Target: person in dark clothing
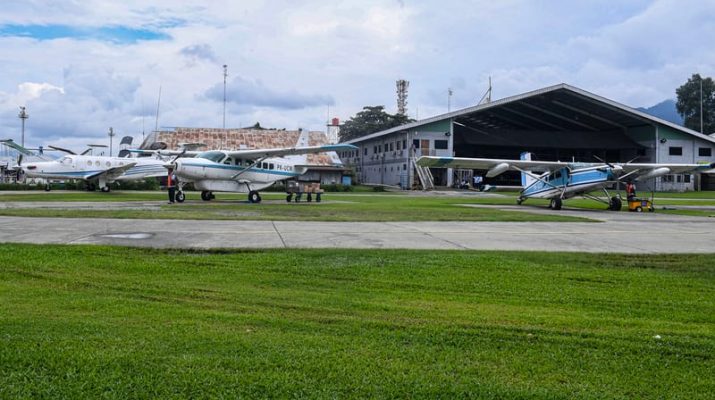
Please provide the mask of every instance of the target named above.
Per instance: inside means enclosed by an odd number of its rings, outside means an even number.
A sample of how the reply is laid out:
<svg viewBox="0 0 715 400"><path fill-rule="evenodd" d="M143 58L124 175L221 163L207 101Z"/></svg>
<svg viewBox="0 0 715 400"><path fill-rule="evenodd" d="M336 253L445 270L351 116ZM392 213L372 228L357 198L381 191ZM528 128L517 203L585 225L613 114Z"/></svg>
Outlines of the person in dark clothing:
<svg viewBox="0 0 715 400"><path fill-rule="evenodd" d="M174 174L173 175L173 171L170 167L170 169L168 169L167 184L168 196L169 200L169 204L174 204L175 200L175 194L176 184L175 182L176 178Z"/></svg>

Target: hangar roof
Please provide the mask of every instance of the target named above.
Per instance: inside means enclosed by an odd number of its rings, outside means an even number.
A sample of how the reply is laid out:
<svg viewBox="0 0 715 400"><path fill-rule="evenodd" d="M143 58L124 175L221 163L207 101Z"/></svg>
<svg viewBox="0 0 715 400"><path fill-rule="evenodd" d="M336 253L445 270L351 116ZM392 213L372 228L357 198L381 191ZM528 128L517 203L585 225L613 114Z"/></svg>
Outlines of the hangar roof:
<svg viewBox="0 0 715 400"><path fill-rule="evenodd" d="M633 127L652 125L664 125L681 132L714 143L715 138L650 115L619 103L567 84L564 83L448 113L378 132L346 142L357 143L397 132L414 129L435 122L451 119L460 124L468 125L470 129L489 131L505 130L602 132L606 131L623 130Z"/></svg>

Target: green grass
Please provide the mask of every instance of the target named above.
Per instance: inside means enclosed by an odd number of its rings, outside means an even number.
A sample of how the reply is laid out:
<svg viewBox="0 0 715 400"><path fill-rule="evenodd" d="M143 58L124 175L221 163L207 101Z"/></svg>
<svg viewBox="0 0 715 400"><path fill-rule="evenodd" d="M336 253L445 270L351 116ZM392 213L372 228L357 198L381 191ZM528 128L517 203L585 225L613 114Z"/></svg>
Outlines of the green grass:
<svg viewBox="0 0 715 400"><path fill-rule="evenodd" d="M575 398L711 398L715 385L715 261L712 255L591 255L556 253L343 250L333 251L288 250L226 252L170 251L91 246L1 245L0 257L0 398L287 398L453 398L457 397L570 399Z"/></svg>
<svg viewBox="0 0 715 400"><path fill-rule="evenodd" d="M467 193L456 196L437 192L426 195L416 195L403 192L373 193L325 193L323 204L285 204L285 194L268 192L261 194L266 202L256 205L247 203L245 194L217 193L217 200L208 203L200 201L199 192L187 192L187 203L154 210L103 209L42 209L24 208L0 209L0 215L11 216L107 218L195 219L248 220L372 221L583 221L587 219L563 216L556 213L548 215L527 213L519 211L466 207L462 204L505 205L515 205L517 193L501 193L497 196L486 197ZM167 198L164 192L115 191L110 193L86 192L31 192L15 194L0 194L0 202L76 202L80 201L97 202L163 202ZM715 195L711 192L691 192L687 193L658 193L655 199L655 206L659 213L663 207L676 208L666 213L706 217L715 214L712 210L676 209L680 206L715 206ZM564 207L594 210L605 210L605 205L588 199L574 198L564 202ZM529 199L524 204L524 212L531 207L545 208L549 201L540 199Z"/></svg>
<svg viewBox="0 0 715 400"><path fill-rule="evenodd" d="M464 203L499 204L514 204L513 197L489 198L443 196L413 196L400 193L348 194L326 193L322 203L285 203L285 194L275 193L262 194L264 201L260 204L248 204L244 195L233 195L217 194L217 200L209 202L200 201L196 192L188 194L187 203L168 205L162 203L161 208L152 210L114 209L64 209L18 208L0 209L1 216L109 218L191 219L246 220L289 220L357 222L370 221L561 221L591 221L587 219L554 214L549 215L485 208L463 207ZM122 202L141 201L164 201L165 193L131 193L111 192L107 197ZM49 195L45 194L45 199L70 202L79 199L90 201L102 194L84 193L58 193ZM14 197L23 195L0 195L0 201L20 201ZM21 197L27 201L37 197ZM91 195L83 198L76 195Z"/></svg>

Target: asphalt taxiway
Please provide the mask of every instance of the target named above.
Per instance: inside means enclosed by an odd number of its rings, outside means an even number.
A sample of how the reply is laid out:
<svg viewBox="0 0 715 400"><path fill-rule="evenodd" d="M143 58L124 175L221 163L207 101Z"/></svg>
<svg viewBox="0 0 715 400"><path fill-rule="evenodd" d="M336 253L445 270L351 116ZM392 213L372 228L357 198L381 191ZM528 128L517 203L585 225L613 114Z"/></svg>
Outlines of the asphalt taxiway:
<svg viewBox="0 0 715 400"><path fill-rule="evenodd" d="M646 253L715 253L715 218L691 217L665 214L570 210L555 211L533 207L529 212L557 213L590 218L600 222L326 222L171 220L55 218L0 217L0 242L75 244L100 244L168 248L371 248L510 250ZM509 205L496 207L512 209Z"/></svg>

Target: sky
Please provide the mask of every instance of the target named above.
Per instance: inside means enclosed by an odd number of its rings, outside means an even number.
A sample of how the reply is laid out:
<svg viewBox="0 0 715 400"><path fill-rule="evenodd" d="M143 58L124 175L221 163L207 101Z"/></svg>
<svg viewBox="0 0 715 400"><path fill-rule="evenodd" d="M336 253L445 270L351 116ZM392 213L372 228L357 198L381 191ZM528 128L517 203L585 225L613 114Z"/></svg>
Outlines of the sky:
<svg viewBox="0 0 715 400"><path fill-rule="evenodd" d="M116 132L115 145L123 135L135 136L137 142L156 127L223 127L223 65L227 65L226 102L226 127L245 127L256 123L273 128L324 130L329 116L346 120L367 105L384 105L389 113L396 112L395 80L409 80L408 116L421 119L447 112L448 88L452 88L451 110L476 105L492 79L493 100L564 82L633 107L648 107L675 96L675 89L696 72L709 77L715 75L715 0L438 0L344 0L340 1L286 0L196 1L4 0L0 21L0 137L21 141L19 106L27 106L26 145L54 145L83 150L87 143L107 143L109 126Z"/></svg>

